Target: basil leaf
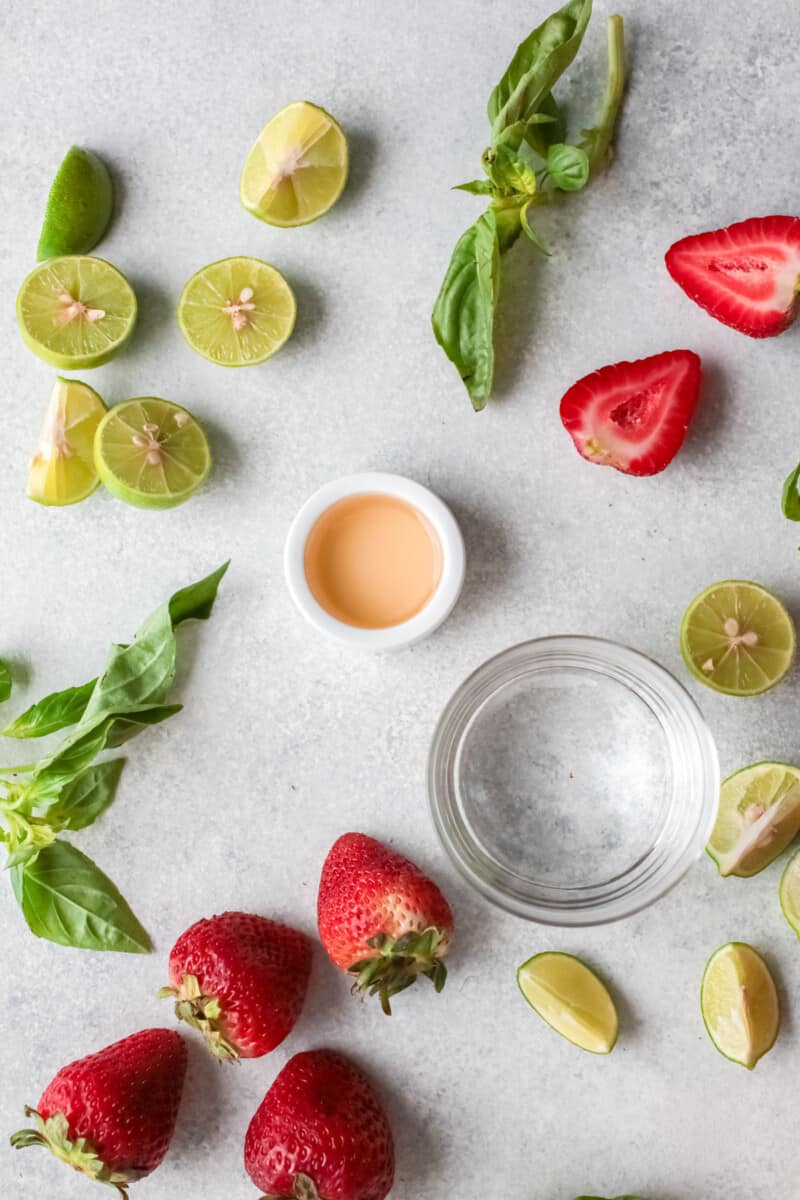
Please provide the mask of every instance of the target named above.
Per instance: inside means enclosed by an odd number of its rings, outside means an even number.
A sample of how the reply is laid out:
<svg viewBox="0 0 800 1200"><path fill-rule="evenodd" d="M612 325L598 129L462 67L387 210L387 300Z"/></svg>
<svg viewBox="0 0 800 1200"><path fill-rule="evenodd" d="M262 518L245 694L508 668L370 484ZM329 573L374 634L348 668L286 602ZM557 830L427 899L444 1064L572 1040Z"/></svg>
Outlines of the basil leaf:
<svg viewBox="0 0 800 1200"><path fill-rule="evenodd" d="M781 505L783 514L788 519L794 521L800 521L800 463L784 481Z"/></svg>
<svg viewBox="0 0 800 1200"><path fill-rule="evenodd" d="M491 194L492 190L492 183L487 179L469 181L460 185L456 185L450 190L461 190L472 194L481 195Z"/></svg>
<svg viewBox="0 0 800 1200"><path fill-rule="evenodd" d="M212 612L219 585L230 564L229 559L213 572L201 580L182 589L173 594L168 603L173 628L189 619L205 620L209 618Z"/></svg>
<svg viewBox="0 0 800 1200"><path fill-rule="evenodd" d="M33 864L12 867L10 872L13 889L29 927L36 936L62 945L94 950L134 953L147 953L152 949L149 937L116 887L91 860L70 844L59 840L42 849Z"/></svg>
<svg viewBox="0 0 800 1200"><path fill-rule="evenodd" d="M546 163L548 176L556 187L564 191L576 191L582 189L588 181L590 173L589 157L583 148L567 144L555 144L549 147Z"/></svg>
<svg viewBox="0 0 800 1200"><path fill-rule="evenodd" d="M507 253L517 240L522 231L521 218L521 206L519 202L510 204L494 206L497 231L498 248L501 255Z"/></svg>
<svg viewBox="0 0 800 1200"><path fill-rule="evenodd" d="M538 233L529 221L528 214L528 210L530 206L530 201L522 207L520 214L520 220L522 228L526 235L536 248L544 255L549 257L551 253L541 239Z"/></svg>
<svg viewBox="0 0 800 1200"><path fill-rule="evenodd" d="M46 822L56 830L66 829L76 831L90 826L113 801L120 775L126 761L122 757L87 768L63 789L55 804L48 809Z"/></svg>
<svg viewBox="0 0 800 1200"><path fill-rule="evenodd" d="M563 141L566 135L566 123L559 107L551 92L543 98L538 112L531 117L524 123L523 136L528 145L542 158L546 159L548 149L550 145Z"/></svg>
<svg viewBox="0 0 800 1200"><path fill-rule="evenodd" d="M2 731L2 735L20 739L44 736L74 724L80 720L93 691L97 680L93 679L82 685L50 694L31 706Z"/></svg>
<svg viewBox="0 0 800 1200"><path fill-rule="evenodd" d="M501 143L497 147L488 149L483 156L484 168L493 184L501 191L522 196L532 196L536 193L537 184L535 172L531 166L517 155L508 145Z"/></svg>
<svg viewBox="0 0 800 1200"><path fill-rule="evenodd" d="M593 0L570 0L561 9L551 15L520 44L505 74L493 91L488 102L488 114L492 127L492 143L496 143L507 128L519 122L529 122L541 108L556 81L572 62L579 48L591 15Z"/></svg>
<svg viewBox="0 0 800 1200"><path fill-rule="evenodd" d="M436 339L460 373L476 411L483 409L491 392L494 364L493 333L494 315L498 289L498 271L499 251L496 214L490 208L464 233L457 244L433 310L432 323Z"/></svg>
<svg viewBox="0 0 800 1200"><path fill-rule="evenodd" d="M0 703L8 699L12 691L12 680L10 671L6 663L0 659Z"/></svg>

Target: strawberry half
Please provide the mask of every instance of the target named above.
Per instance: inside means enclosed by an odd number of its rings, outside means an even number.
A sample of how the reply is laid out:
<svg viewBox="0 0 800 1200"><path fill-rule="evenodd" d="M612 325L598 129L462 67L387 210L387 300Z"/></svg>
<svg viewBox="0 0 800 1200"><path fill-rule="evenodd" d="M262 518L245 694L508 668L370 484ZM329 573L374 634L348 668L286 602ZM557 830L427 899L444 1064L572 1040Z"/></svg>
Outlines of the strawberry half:
<svg viewBox="0 0 800 1200"><path fill-rule="evenodd" d="M684 238L672 245L665 257L668 272L687 295L719 321L751 337L762 338L781 334L796 317L800 284L800 217L776 215L749 219L724 228Z"/></svg>
<svg viewBox="0 0 800 1200"><path fill-rule="evenodd" d="M698 399L701 379L701 361L697 354L688 350L673 350L632 362L622 362L601 368L582 378L565 393L560 406L561 420L580 454L589 461L613 467L628 475L643 476L657 474L668 465L682 445Z"/></svg>
<svg viewBox="0 0 800 1200"><path fill-rule="evenodd" d="M196 922L182 934L171 951L169 962L170 986L159 991L160 998L174 997L176 1016L201 1032L211 1053L222 1060L260 1057L277 1047L292 1030L304 1003L311 968L312 954L310 940L300 931L257 915L239 912L229 912Z"/></svg>
<svg viewBox="0 0 800 1200"><path fill-rule="evenodd" d="M244 1155L245 1168L252 1181L271 1198L295 1198L299 1200L384 1200L391 1189L394 1176L394 1149L391 1129L379 1098L368 1079L343 1054L321 1049L296 1054L281 1070L252 1119L246 1135Z"/></svg>
<svg viewBox="0 0 800 1200"><path fill-rule="evenodd" d="M127 1198L127 1184L151 1173L163 1160L173 1135L187 1064L186 1046L179 1034L165 1029L146 1029L61 1069L43 1093L36 1109L26 1108L26 1115L36 1119L36 1128L23 1130L11 1136L11 1145L18 1149L36 1145L48 1148L56 1157L93 1180L115 1187L120 1196Z"/></svg>
<svg viewBox="0 0 800 1200"><path fill-rule="evenodd" d="M374 839L360 833L348 833L336 840L323 865L318 896L318 924L321 941L334 964L355 976L354 990L379 996L384 1012L391 1014L390 998L415 983L421 975L431 979L438 993L446 982L446 969L443 961L452 940L454 924L452 911L438 887L413 862Z"/></svg>

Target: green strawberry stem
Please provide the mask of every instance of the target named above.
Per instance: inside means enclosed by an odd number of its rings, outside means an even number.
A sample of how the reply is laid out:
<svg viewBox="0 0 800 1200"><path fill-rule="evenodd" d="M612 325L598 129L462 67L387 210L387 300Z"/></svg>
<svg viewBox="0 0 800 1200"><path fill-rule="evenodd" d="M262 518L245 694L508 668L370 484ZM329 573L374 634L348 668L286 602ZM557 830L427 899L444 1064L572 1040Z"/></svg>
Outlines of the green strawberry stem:
<svg viewBox="0 0 800 1200"><path fill-rule="evenodd" d="M176 1017L202 1033L207 1047L218 1060L230 1062L237 1061L240 1056L238 1048L224 1036L222 1031L224 1023L222 1006L217 998L203 994L196 976L189 974L184 974L181 988L165 987L158 992L158 999L172 998L176 1000L174 1009Z"/></svg>
<svg viewBox="0 0 800 1200"><path fill-rule="evenodd" d="M438 993L442 990L446 981L447 971L441 956L441 948L446 936L443 930L431 927L420 933L411 931L394 940L385 932L367 940L367 945L377 953L353 964L348 972L356 976L353 992L379 996L382 1008L386 1015L391 1015L390 998L411 986L421 976L429 977Z"/></svg>
<svg viewBox="0 0 800 1200"><path fill-rule="evenodd" d="M62 1113L56 1113L45 1120L35 1109L25 1106L25 1113L28 1118L34 1118L36 1127L20 1130L11 1136L10 1141L13 1148L18 1149L39 1146L46 1148L57 1158L94 1181L114 1187L123 1200L129 1200L127 1186L134 1174L115 1171L103 1163L91 1142L84 1138L71 1138L66 1116Z"/></svg>

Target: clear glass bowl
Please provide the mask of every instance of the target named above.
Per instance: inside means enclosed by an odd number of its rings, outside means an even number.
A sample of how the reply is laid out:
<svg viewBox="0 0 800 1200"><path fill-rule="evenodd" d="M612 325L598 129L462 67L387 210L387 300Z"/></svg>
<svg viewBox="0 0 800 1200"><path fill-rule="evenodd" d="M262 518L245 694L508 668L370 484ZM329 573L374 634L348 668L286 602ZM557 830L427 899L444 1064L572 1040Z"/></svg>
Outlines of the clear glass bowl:
<svg viewBox="0 0 800 1200"><path fill-rule="evenodd" d="M562 926L584 926L622 919L654 902L679 881L704 848L715 820L719 791L719 769L715 743L698 707L677 680L656 662L623 645L590 637L567 636L536 639L510 648L483 664L465 681L447 704L435 731L428 764L429 793L435 825L446 850L465 879L494 904L530 920Z"/></svg>

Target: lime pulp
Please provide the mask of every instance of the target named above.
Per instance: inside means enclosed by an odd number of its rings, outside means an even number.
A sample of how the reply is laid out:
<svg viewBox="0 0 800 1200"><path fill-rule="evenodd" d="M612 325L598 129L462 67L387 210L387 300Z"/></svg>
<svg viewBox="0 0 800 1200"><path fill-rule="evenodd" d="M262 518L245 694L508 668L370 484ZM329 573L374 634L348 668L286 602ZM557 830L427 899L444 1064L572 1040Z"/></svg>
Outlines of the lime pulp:
<svg viewBox="0 0 800 1200"><path fill-rule="evenodd" d="M761 762L742 769L724 780L721 786L718 814L707 848L721 875L747 877L757 874L774 860L794 839L800 829L800 770L787 764L775 762Z"/></svg>
<svg viewBox="0 0 800 1200"><path fill-rule="evenodd" d="M113 203L112 181L106 166L97 155L81 147L73 146L62 161L50 189L37 252L37 260L68 255L89 253L103 237L112 215Z"/></svg>
<svg viewBox="0 0 800 1200"><path fill-rule="evenodd" d="M708 961L701 986L701 1010L708 1034L716 1048L728 1059L749 1069L773 1046L779 1032L780 1012L776 987L768 968L761 955L746 943L732 942L719 948Z"/></svg>
<svg viewBox="0 0 800 1200"><path fill-rule="evenodd" d="M576 957L561 952L544 952L528 960L517 971L517 981L524 998L543 1020L570 1042L594 1054L608 1054L614 1047L618 1034L618 1018L613 1001L605 985L589 967Z"/></svg>
<svg viewBox="0 0 800 1200"><path fill-rule="evenodd" d="M185 285L179 301L177 313L180 329L188 344L197 352L210 361L222 366L239 367L258 364L275 354L289 338L294 327L296 314L295 298L287 282L276 268L256 258L237 256L212 263L195 273Z"/></svg>
<svg viewBox="0 0 800 1200"><path fill-rule="evenodd" d="M146 397L130 400L111 409L101 422L95 434L94 461L101 482L115 497L137 507L159 509L174 507L187 501L204 482L210 468L210 452L205 434L196 419L181 406L159 398Z"/></svg>
<svg viewBox="0 0 800 1200"><path fill-rule="evenodd" d="M92 493L98 485L98 476L94 465L93 450L95 432L106 411L103 401L93 389L80 381L58 378L55 382L45 414L39 441L29 469L26 492L29 498L43 505L63 506L79 502Z"/></svg>
<svg viewBox="0 0 800 1200"><path fill-rule="evenodd" d="M779 895L782 910L787 922L800 939L800 851L797 851L790 860L783 873L780 884Z"/></svg>

